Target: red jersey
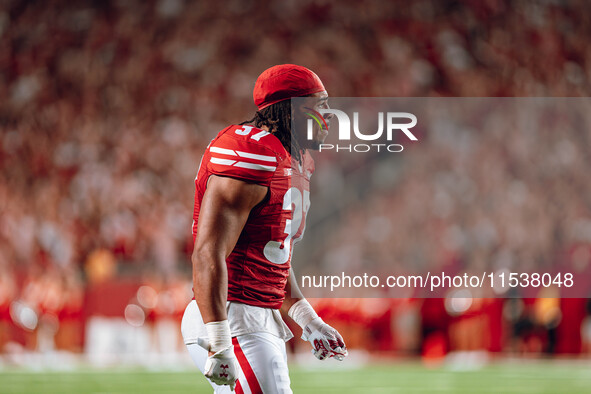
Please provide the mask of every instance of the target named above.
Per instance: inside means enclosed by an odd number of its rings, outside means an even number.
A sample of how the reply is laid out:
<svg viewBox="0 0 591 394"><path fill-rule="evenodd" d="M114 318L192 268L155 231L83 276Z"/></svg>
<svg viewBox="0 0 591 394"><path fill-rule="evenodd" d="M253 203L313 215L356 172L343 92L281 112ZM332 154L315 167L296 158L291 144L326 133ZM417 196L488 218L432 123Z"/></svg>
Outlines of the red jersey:
<svg viewBox="0 0 591 394"><path fill-rule="evenodd" d="M196 187L194 214L193 235L196 239L200 206L210 175L216 175L230 177L268 187L269 191L266 198L252 210L235 247L226 261L228 273L228 300L255 306L279 309L285 297L285 287L289 273L293 244L303 236L305 225L305 218L310 204L309 195L309 179L314 170L313 160L307 151L303 156L302 164L295 162L293 166L291 157L277 137L266 131L250 126L239 126L233 125L222 130L214 140L210 143L203 156L195 183Z"/></svg>

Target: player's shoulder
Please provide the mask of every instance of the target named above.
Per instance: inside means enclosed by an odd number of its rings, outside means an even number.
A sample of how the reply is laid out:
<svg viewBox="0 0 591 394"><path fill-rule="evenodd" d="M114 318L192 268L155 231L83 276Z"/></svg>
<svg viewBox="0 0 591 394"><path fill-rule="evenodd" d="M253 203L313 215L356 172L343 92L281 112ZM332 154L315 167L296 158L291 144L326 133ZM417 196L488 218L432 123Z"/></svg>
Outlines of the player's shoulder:
<svg viewBox="0 0 591 394"><path fill-rule="evenodd" d="M267 186L269 185L275 173L289 156L287 152L277 137L266 131L250 126L232 125L222 130L210 144L208 148L209 156L206 164L209 171L213 174L230 177Z"/></svg>
<svg viewBox="0 0 591 394"><path fill-rule="evenodd" d="M222 130L210 146L210 151L215 153L216 151L230 154L234 154L239 157L246 157L256 155L270 158L272 157L277 161L281 161L289 155L279 139L273 134L261 129L248 125L231 125Z"/></svg>

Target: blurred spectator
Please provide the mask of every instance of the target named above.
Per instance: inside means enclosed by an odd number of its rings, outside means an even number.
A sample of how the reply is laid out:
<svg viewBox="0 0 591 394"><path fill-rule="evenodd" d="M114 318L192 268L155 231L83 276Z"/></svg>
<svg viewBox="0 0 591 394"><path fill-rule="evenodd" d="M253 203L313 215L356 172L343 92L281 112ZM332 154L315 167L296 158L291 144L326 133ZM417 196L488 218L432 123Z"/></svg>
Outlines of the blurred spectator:
<svg viewBox="0 0 591 394"><path fill-rule="evenodd" d="M0 347L16 337L32 349L41 346L29 333L42 327L61 349L80 349L79 328L85 282L119 273L137 276L148 270L172 277L189 269L193 181L202 151L221 127L250 118L254 110L250 94L255 77L269 65L289 62L305 64L319 73L334 96L589 96L591 8L586 2L437 1L395 2L253 1L192 2L179 0L139 1L59 1L33 2L13 0L0 5L0 182ZM343 233L334 234L334 239L351 239L347 229L366 228L375 217L394 216L398 224L391 229L396 258L469 261L554 258L578 244L589 244L589 134L569 135L560 140L550 133L513 134L518 140L508 148L494 129L481 132L465 155L437 140L427 140L422 151L405 156L406 168L416 168L397 182L396 189L358 206L342 223ZM442 242L429 243L418 257L414 233L420 229ZM379 242L356 245L357 254L380 255ZM391 315L372 316L380 333ZM492 210L484 211L470 200L488 198ZM10 305L17 305L24 315L11 318ZM557 177L544 177L549 170L559 171ZM425 211L424 206L432 206L436 219ZM447 349L448 339L436 343ZM532 152L531 146L546 147Z"/></svg>

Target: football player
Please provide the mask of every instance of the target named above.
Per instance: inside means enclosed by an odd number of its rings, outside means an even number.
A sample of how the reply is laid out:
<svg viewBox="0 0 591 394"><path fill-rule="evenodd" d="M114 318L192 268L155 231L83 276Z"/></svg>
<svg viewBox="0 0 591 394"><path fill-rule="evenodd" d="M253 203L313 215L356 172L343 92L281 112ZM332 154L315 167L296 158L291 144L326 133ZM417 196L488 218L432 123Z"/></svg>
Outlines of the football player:
<svg viewBox="0 0 591 394"><path fill-rule="evenodd" d="M327 136L327 123L315 127L312 140L307 140L303 130L292 130L292 117L301 115L310 109L319 110L327 107L327 92L317 75L305 67L288 64L271 67L263 72L256 81L253 95L258 111L250 121L224 128L209 145L203 156L195 183L196 187L193 230L194 250L192 255L194 298L187 307L182 322L182 335L193 361L210 381L217 394L236 389L237 393L291 393L286 357L285 342L294 337L281 317L280 308L303 329L302 338L312 344L312 352L320 361L331 357L341 361L348 353L341 335L318 316L299 290L290 265L293 245L304 233L306 214L310 205L309 184L314 165L308 149L317 149ZM306 103L292 109L291 97L306 97Z"/></svg>

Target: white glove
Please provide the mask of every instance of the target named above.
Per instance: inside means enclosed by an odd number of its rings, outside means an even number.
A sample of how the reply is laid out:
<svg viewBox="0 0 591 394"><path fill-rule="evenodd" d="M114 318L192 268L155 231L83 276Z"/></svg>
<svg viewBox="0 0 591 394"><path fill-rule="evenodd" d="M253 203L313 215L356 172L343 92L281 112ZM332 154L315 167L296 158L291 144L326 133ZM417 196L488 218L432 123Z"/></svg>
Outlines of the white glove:
<svg viewBox="0 0 591 394"><path fill-rule="evenodd" d="M207 357L203 374L214 383L221 386L228 385L230 386L230 390L234 391L234 386L236 386L236 380L238 380L238 369L236 357L234 354L234 346L231 345ZM208 351L210 350L209 343L206 339L199 338L198 342L201 347Z"/></svg>
<svg viewBox="0 0 591 394"><path fill-rule="evenodd" d="M209 352L215 351L215 353L208 356L204 368L204 376L217 385L229 385L232 392L233 391L239 374L239 370L237 361L231 341L227 321L206 324L211 342L204 338L198 338L198 345L202 347Z"/></svg>
<svg viewBox="0 0 591 394"><path fill-rule="evenodd" d="M316 313L310 304L305 299L301 299L292 305L287 314L303 329L302 339L311 343L313 347L312 353L320 360L333 357L341 362L347 354L346 346L342 337L336 330L324 322Z"/></svg>
<svg viewBox="0 0 591 394"><path fill-rule="evenodd" d="M302 339L311 343L313 347L312 353L320 360L323 360L332 357L339 361L343 361L344 358L348 353L343 339L336 329L325 323L323 321L320 317L314 319L303 328Z"/></svg>

